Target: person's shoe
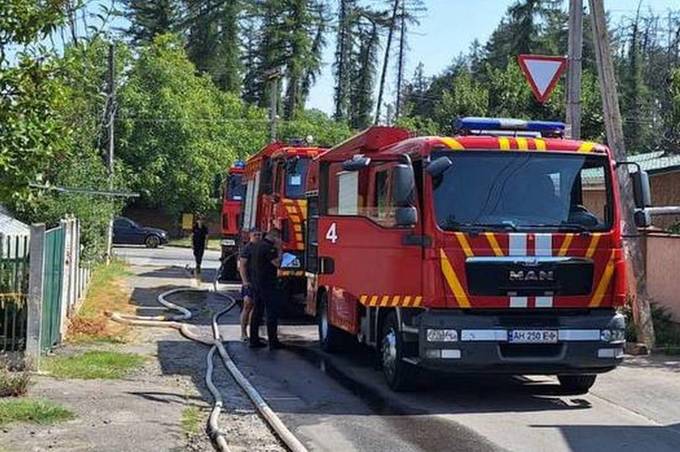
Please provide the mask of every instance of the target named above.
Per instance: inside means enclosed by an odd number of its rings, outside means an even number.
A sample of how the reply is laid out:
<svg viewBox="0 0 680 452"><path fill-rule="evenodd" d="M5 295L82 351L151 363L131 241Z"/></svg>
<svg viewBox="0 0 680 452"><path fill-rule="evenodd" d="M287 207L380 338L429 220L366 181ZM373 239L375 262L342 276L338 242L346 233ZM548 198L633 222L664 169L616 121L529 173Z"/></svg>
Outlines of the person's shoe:
<svg viewBox="0 0 680 452"><path fill-rule="evenodd" d="M249 347L254 349L263 348L267 346L267 345L265 342L261 341L251 341L249 345Z"/></svg>
<svg viewBox="0 0 680 452"><path fill-rule="evenodd" d="M243 342L247 342L249 341L249 337L246 335L242 335L241 337L241 341Z"/></svg>
<svg viewBox="0 0 680 452"><path fill-rule="evenodd" d="M274 350L281 349L285 348L284 344L283 344L277 340L278 341L270 342L269 347L270 350Z"/></svg>

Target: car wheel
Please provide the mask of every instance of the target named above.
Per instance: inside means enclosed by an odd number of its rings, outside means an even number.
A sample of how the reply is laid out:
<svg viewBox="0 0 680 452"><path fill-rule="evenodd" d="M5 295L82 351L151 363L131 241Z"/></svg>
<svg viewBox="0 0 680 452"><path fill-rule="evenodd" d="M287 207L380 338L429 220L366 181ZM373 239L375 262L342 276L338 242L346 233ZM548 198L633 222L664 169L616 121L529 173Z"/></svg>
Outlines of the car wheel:
<svg viewBox="0 0 680 452"><path fill-rule="evenodd" d="M323 293L320 298L319 303L317 316L318 324L320 346L323 351L331 353L337 351L341 348L343 336L343 332L331 324L329 318L327 294Z"/></svg>
<svg viewBox="0 0 680 452"><path fill-rule="evenodd" d="M395 312L390 312L385 318L383 322L380 343L380 359L381 365L385 379L391 389L398 391L404 391L412 389L415 384L416 372L414 367L410 364L403 361L404 351L404 342L398 327L397 317Z"/></svg>
<svg viewBox="0 0 680 452"><path fill-rule="evenodd" d="M157 248L160 244L160 239L158 236L154 235L148 235L145 240L145 244L147 248Z"/></svg>
<svg viewBox="0 0 680 452"><path fill-rule="evenodd" d="M558 379L562 388L566 393L573 394L586 394L596 381L596 375L559 375Z"/></svg>

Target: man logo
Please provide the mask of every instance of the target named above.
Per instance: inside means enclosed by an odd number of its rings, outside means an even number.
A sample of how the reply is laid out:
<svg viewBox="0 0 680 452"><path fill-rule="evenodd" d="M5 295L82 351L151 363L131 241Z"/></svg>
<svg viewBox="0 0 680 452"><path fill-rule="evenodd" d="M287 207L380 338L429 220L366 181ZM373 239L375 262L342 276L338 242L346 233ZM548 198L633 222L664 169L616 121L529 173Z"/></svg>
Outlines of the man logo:
<svg viewBox="0 0 680 452"><path fill-rule="evenodd" d="M509 271L509 281L554 281L554 271L536 271L532 270L526 271L522 270L516 271Z"/></svg>

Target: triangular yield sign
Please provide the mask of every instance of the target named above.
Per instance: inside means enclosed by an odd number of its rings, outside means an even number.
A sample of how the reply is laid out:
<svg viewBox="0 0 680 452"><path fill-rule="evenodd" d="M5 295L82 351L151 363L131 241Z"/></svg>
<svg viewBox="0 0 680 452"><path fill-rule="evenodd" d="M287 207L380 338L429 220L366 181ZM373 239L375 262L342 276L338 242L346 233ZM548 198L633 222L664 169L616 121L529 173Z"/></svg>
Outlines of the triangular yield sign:
<svg viewBox="0 0 680 452"><path fill-rule="evenodd" d="M521 69L528 81L535 97L541 103L545 103L549 98L566 67L566 57L556 57L536 55L519 55L518 60Z"/></svg>

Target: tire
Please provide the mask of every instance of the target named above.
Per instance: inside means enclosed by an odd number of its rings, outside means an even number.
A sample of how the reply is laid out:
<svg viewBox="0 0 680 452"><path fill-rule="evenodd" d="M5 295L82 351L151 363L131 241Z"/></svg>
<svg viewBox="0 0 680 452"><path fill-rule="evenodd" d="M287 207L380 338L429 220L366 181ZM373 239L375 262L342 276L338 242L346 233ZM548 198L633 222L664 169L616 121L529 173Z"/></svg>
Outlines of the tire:
<svg viewBox="0 0 680 452"><path fill-rule="evenodd" d="M160 241L161 242L159 237L155 235L150 235L145 238L145 246L148 248L156 248L160 245Z"/></svg>
<svg viewBox="0 0 680 452"><path fill-rule="evenodd" d="M397 317L395 312L390 312L385 318L382 324L379 347L379 358L385 379L389 387L393 390L398 392L411 390L415 387L416 370L412 365L403 361L404 351L404 343L398 327Z"/></svg>
<svg viewBox="0 0 680 452"><path fill-rule="evenodd" d="M330 353L336 352L341 349L343 337L343 332L339 329L330 324L328 309L327 293L323 293L320 298L317 315L320 348L324 351Z"/></svg>
<svg viewBox="0 0 680 452"><path fill-rule="evenodd" d="M597 375L558 375L558 379L562 388L566 393L573 394L584 394L588 393L590 388L594 385Z"/></svg>

